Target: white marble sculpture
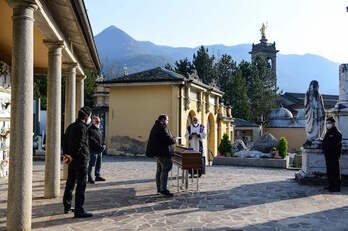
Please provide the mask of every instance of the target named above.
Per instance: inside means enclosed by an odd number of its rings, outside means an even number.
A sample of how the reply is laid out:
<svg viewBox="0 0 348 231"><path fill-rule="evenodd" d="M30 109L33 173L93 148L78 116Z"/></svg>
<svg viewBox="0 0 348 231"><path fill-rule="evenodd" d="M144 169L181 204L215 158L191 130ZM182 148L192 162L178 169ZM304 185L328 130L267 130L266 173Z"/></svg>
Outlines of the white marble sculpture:
<svg viewBox="0 0 348 231"><path fill-rule="evenodd" d="M305 96L304 104L305 108L306 130L306 145L311 145L315 141L319 141L322 137L325 131L325 117L326 117L323 99L319 92L319 85L318 81L314 80L310 83L309 88Z"/></svg>

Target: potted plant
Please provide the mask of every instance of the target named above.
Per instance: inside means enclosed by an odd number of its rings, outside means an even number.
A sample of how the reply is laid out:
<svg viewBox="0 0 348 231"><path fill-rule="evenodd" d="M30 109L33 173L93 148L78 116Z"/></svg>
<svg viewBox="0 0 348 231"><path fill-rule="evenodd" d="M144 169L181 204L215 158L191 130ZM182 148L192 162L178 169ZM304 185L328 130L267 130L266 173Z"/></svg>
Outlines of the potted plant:
<svg viewBox="0 0 348 231"><path fill-rule="evenodd" d="M220 144L218 148L219 153L223 156L227 156L230 157L231 155L231 151L232 145L230 139L229 141L229 136L226 134L224 134Z"/></svg>

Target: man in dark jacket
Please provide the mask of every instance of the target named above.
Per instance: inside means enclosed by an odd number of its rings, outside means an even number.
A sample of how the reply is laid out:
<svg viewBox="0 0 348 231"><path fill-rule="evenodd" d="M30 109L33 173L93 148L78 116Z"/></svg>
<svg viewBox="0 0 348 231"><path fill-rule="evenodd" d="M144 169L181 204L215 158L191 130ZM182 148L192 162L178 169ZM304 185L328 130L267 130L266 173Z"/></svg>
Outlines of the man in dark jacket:
<svg viewBox="0 0 348 231"><path fill-rule="evenodd" d="M87 107L84 107L79 110L78 115L78 119L73 123L68 126L64 135L63 146L64 160L68 165L68 177L66 183L65 191L63 196L64 212L67 213L71 210L72 194L76 182L77 184L75 195L75 208L74 213L75 217L80 218L85 218L93 216L91 213L87 213L83 208L85 198L85 194L87 175L87 165L89 157L88 135L87 126L91 120L91 109Z"/></svg>
<svg viewBox="0 0 348 231"><path fill-rule="evenodd" d="M90 158L88 169L88 182L92 184L93 184L97 181L105 181L105 180L101 175L100 173L102 160L102 152L104 151L105 147L103 143L103 138L99 128L100 123L100 119L97 115L93 120L91 125L88 129L89 144ZM95 181L93 179L92 174L92 169L95 165Z"/></svg>
<svg viewBox="0 0 348 231"><path fill-rule="evenodd" d="M170 197L174 195L168 191L167 186L168 174L172 167L172 158L174 150L173 146L176 142L176 138L172 136L167 126L168 122L168 115L160 115L156 121L150 133L149 139L146 152L147 156L155 156L157 160L157 167L156 178L157 192L163 195Z"/></svg>
<svg viewBox="0 0 348 231"><path fill-rule="evenodd" d="M324 188L332 192L340 192L341 182L340 169L340 165L339 161L341 156L342 148L342 136L336 127L334 118L327 118L327 131L323 140L323 150L325 154L326 166L327 170L328 184L329 184L327 188Z"/></svg>

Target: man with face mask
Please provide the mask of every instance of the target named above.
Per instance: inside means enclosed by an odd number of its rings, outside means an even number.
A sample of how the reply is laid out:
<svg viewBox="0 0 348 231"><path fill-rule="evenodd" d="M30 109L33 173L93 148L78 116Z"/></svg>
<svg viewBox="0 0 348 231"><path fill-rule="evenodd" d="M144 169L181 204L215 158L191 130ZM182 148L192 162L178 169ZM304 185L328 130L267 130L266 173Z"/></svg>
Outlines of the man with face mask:
<svg viewBox="0 0 348 231"><path fill-rule="evenodd" d="M87 165L89 157L88 132L87 128L91 121L91 109L88 107L84 107L79 110L77 120L73 123L69 125L65 132L64 137L63 144L64 162L68 164L68 177L66 183L65 191L63 197L64 213L68 213L71 209L72 197L72 193L76 184L77 184L75 194L75 205L74 216L77 218L85 218L93 216L91 213L87 213L83 208L85 197L85 193L87 177Z"/></svg>
<svg viewBox="0 0 348 231"><path fill-rule="evenodd" d="M328 187L324 188L332 192L340 192L341 182L340 169L340 165L339 161L341 156L342 148L342 136L336 127L335 122L336 122L334 118L331 117L327 119L327 131L323 140L323 150L325 154L326 165L328 182Z"/></svg>
<svg viewBox="0 0 348 231"><path fill-rule="evenodd" d="M93 184L97 181L105 181L105 180L101 175L100 173L102 160L102 153L105 149L105 145L103 144L103 140L102 135L99 128L100 124L100 119L97 115L93 120L91 125L88 130L90 156L90 159L88 169L88 182L92 184ZM92 169L95 165L95 181L93 179L92 174Z"/></svg>

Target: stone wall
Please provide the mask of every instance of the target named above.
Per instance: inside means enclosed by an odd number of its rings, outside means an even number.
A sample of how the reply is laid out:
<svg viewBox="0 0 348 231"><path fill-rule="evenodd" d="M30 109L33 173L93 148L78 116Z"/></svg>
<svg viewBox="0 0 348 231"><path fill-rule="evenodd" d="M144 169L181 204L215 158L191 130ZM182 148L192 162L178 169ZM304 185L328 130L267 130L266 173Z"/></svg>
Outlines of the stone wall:
<svg viewBox="0 0 348 231"><path fill-rule="evenodd" d="M220 157L220 156L214 158L213 165L226 165L237 166L256 167L277 168L281 168L285 169L287 165L285 159L280 159L262 158L258 159L254 158L249 158L229 157Z"/></svg>
<svg viewBox="0 0 348 231"><path fill-rule="evenodd" d="M265 132L271 133L273 136L279 140L281 137L285 137L287 139L288 143L288 151L291 152L300 151L301 148L305 142L306 138L305 128L265 128Z"/></svg>
<svg viewBox="0 0 348 231"><path fill-rule="evenodd" d="M147 142L140 141L129 137L127 136L114 136L112 137L111 138L111 143L110 147L107 151L108 154L113 155L145 155L146 146Z"/></svg>

